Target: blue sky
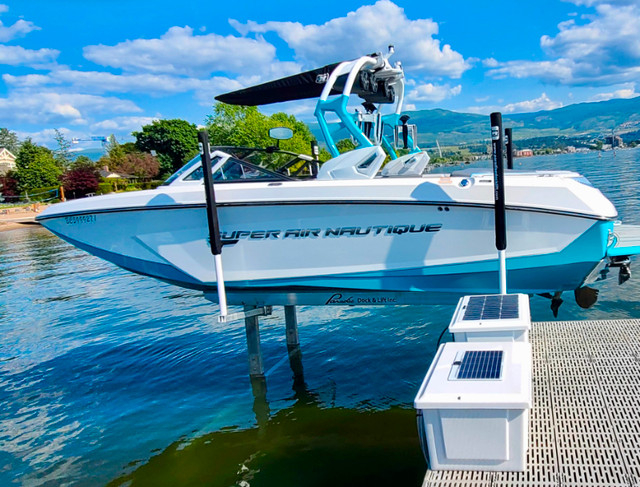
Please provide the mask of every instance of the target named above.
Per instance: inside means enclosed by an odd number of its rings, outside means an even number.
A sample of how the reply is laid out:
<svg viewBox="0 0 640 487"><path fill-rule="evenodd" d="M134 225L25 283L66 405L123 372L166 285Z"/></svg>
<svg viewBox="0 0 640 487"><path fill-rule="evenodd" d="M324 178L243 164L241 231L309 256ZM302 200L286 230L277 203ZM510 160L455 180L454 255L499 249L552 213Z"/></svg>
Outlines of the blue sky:
<svg viewBox="0 0 640 487"><path fill-rule="evenodd" d="M551 109L574 103L636 96L636 85L640 77L640 0L503 1L481 2L475 0L354 2L350 0L314 2L282 0L257 1L73 0L0 0L0 125L51 146L55 127L71 138L115 134L121 140L131 140L130 133L156 118L182 118L200 125L211 111L215 95L319 66L396 46L393 61L402 61L407 79L407 109L441 108L487 114L496 110L512 113ZM304 101L265 108L267 113L282 110L309 121L314 103Z"/></svg>

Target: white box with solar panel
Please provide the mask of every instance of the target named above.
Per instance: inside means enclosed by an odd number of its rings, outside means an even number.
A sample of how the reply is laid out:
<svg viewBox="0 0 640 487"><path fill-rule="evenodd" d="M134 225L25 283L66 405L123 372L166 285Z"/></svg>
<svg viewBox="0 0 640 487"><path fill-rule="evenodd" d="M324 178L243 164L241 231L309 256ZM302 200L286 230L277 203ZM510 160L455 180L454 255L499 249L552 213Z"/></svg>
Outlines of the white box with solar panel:
<svg viewBox="0 0 640 487"><path fill-rule="evenodd" d="M420 440L432 470L468 470L523 471L526 466L526 453L528 446L528 415L531 404L531 345L526 342L503 342L483 342L447 343L440 346L415 399L415 406L418 411Z"/></svg>
<svg viewBox="0 0 640 487"><path fill-rule="evenodd" d="M528 333L531 327L531 320L528 294L507 294L500 295L465 296L461 298L455 311L448 331L452 333L456 342L479 341L528 341Z"/></svg>

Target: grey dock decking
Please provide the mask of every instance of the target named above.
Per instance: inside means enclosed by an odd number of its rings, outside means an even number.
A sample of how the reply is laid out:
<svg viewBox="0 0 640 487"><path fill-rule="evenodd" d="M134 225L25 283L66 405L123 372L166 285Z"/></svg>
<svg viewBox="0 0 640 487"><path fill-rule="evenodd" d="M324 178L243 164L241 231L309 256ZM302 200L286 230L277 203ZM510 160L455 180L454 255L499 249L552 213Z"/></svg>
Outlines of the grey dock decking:
<svg viewBox="0 0 640 487"><path fill-rule="evenodd" d="M533 351L533 404L530 413L528 467L526 472L428 471L422 487L555 486L640 486L640 320L602 320L596 321L547 322L533 323L530 335Z"/></svg>

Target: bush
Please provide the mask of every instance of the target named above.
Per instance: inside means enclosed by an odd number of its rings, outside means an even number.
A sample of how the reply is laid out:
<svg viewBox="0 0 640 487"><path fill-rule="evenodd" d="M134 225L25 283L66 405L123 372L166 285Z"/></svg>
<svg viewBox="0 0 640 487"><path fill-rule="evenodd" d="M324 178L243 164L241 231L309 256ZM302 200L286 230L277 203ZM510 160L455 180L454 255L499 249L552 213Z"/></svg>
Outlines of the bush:
<svg viewBox="0 0 640 487"><path fill-rule="evenodd" d="M19 197L19 187L18 182L15 171L8 171L4 176L0 176L0 195L5 198L10 199L13 201L17 200Z"/></svg>
<svg viewBox="0 0 640 487"><path fill-rule="evenodd" d="M141 189L146 190L155 189L162 184L162 181L149 181L141 183Z"/></svg>
<svg viewBox="0 0 640 487"><path fill-rule="evenodd" d="M99 182L96 192L97 195L108 194L113 192L113 188L110 182L101 182L100 184Z"/></svg>
<svg viewBox="0 0 640 487"><path fill-rule="evenodd" d="M87 194L96 192L99 185L99 176L95 166L90 163L81 160L75 162L73 166L63 174L62 181L66 194L67 198L74 198L83 197Z"/></svg>

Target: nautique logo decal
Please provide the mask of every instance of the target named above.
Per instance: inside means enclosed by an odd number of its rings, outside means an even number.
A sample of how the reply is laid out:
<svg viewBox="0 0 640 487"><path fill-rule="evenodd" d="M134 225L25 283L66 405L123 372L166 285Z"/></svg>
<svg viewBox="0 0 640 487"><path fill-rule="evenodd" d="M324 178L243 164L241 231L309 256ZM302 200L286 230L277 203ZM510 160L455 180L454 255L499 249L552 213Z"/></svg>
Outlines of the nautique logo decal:
<svg viewBox="0 0 640 487"><path fill-rule="evenodd" d="M442 224L435 224L407 225L382 225L363 227L356 227L318 228L302 229L298 228L283 230L245 230L223 231L221 234L221 239L224 245L232 245L241 240L255 241L256 240L282 240L286 239L323 238L358 237L394 236L408 234L414 234L436 232L440 231Z"/></svg>

